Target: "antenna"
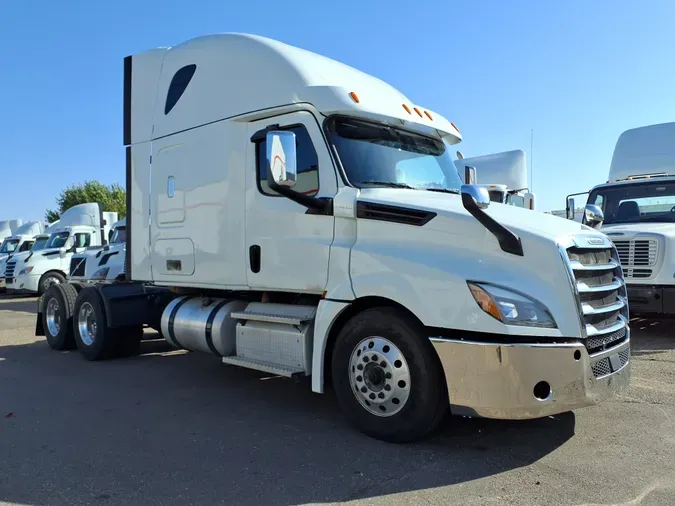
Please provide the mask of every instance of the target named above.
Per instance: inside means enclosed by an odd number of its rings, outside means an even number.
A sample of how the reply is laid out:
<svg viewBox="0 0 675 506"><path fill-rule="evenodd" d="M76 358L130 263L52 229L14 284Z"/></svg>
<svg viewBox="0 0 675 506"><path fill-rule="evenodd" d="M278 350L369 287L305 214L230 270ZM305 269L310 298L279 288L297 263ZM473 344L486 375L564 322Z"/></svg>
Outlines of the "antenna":
<svg viewBox="0 0 675 506"><path fill-rule="evenodd" d="M530 159L530 192L534 193L533 192L533 129L531 129L531 138Z"/></svg>

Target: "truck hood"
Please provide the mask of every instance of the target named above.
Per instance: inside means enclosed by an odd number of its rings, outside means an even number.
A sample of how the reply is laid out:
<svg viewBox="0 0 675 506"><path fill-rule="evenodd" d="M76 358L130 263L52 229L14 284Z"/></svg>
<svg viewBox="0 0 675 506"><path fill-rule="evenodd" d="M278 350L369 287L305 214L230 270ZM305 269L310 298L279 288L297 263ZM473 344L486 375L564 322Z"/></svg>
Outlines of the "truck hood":
<svg viewBox="0 0 675 506"><path fill-rule="evenodd" d="M440 217L448 218L452 221L470 222L482 226L463 206L460 195L411 189L370 188L361 190L358 199L359 201L404 207L434 212ZM508 205L496 203L492 203L483 211L504 226L519 235L532 235L551 240L555 240L561 237L586 232L597 232L593 229L574 221L552 215ZM443 230L448 227L441 222L446 221L432 219L425 227L437 230Z"/></svg>
<svg viewBox="0 0 675 506"><path fill-rule="evenodd" d="M609 236L618 238L622 235L631 236L642 233L656 234L671 238L675 238L675 223L663 223L644 222L640 223L611 224L601 226L601 231Z"/></svg>

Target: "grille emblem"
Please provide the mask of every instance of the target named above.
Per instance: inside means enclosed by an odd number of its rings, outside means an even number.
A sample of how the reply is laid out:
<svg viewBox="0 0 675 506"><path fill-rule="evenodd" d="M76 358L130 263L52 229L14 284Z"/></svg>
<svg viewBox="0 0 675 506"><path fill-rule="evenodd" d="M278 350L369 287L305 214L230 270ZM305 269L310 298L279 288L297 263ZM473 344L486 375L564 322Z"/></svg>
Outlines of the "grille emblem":
<svg viewBox="0 0 675 506"><path fill-rule="evenodd" d="M587 240L588 244L591 245L604 245L605 243L604 239L600 237L588 237Z"/></svg>

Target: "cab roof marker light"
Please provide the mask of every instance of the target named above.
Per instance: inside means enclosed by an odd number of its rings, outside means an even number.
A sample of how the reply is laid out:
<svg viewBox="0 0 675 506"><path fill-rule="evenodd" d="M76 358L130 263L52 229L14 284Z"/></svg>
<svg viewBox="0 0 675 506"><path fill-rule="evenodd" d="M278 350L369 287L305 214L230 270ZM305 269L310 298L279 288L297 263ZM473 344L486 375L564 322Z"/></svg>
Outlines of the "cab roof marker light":
<svg viewBox="0 0 675 506"><path fill-rule="evenodd" d="M411 110L406 104L402 104L402 106L407 113L410 114L411 114Z"/></svg>
<svg viewBox="0 0 675 506"><path fill-rule="evenodd" d="M358 95L354 92L353 91L349 93L349 95L355 103L360 103L360 101Z"/></svg>
<svg viewBox="0 0 675 506"><path fill-rule="evenodd" d="M420 118L423 118L424 117L421 111L416 107L414 107L415 112L417 113Z"/></svg>
<svg viewBox="0 0 675 506"><path fill-rule="evenodd" d="M425 110L424 112L425 114L429 119L429 120L433 121L433 118L429 112Z"/></svg>
<svg viewBox="0 0 675 506"><path fill-rule="evenodd" d="M451 125L455 128L455 131L456 129L458 133L461 133L460 129L452 122L451 121Z"/></svg>

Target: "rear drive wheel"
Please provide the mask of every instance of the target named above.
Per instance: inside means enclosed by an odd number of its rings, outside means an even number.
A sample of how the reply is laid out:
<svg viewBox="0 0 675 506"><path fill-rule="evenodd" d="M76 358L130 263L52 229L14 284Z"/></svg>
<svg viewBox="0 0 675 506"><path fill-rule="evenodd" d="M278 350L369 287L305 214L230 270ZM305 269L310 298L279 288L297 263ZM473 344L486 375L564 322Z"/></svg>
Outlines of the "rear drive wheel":
<svg viewBox="0 0 675 506"><path fill-rule="evenodd" d="M65 276L58 272L48 272L42 275L38 283L38 295L42 295L53 285L62 284L66 282Z"/></svg>
<svg viewBox="0 0 675 506"><path fill-rule="evenodd" d="M390 442L406 442L421 439L433 432L448 411L448 402L442 369L431 344L420 325L393 308L373 308L356 315L342 329L334 346L332 357L332 378L339 404L352 425L371 437Z"/></svg>
<svg viewBox="0 0 675 506"><path fill-rule="evenodd" d="M75 304L72 322L75 341L79 350L86 359L91 361L107 359L114 356L118 341L116 331L106 326L106 316L100 295L94 287L84 287L78 295Z"/></svg>
<svg viewBox="0 0 675 506"><path fill-rule="evenodd" d="M71 323L75 301L77 294L74 288L68 285L55 284L49 287L40 300L42 316L42 323L48 345L55 350L66 350L75 348L75 343L72 330Z"/></svg>

